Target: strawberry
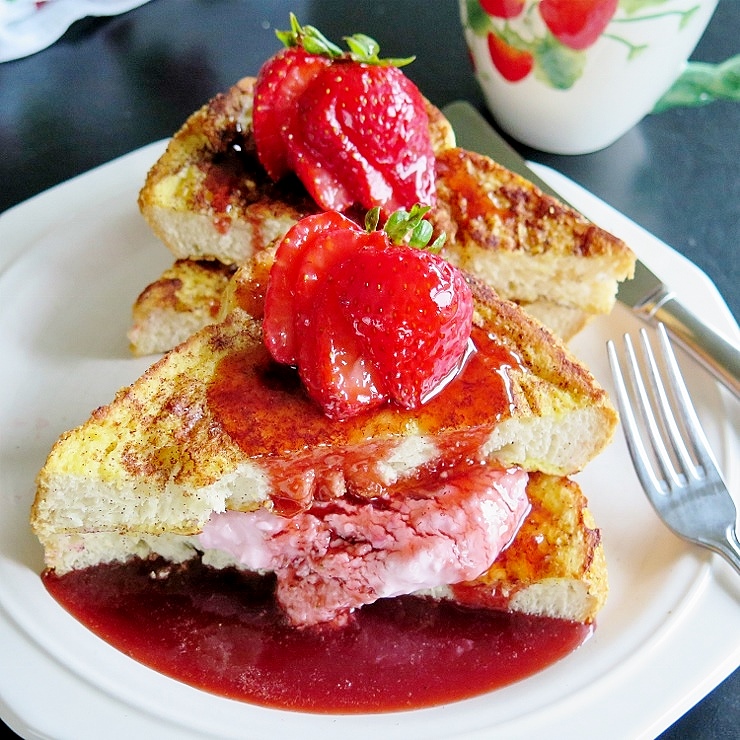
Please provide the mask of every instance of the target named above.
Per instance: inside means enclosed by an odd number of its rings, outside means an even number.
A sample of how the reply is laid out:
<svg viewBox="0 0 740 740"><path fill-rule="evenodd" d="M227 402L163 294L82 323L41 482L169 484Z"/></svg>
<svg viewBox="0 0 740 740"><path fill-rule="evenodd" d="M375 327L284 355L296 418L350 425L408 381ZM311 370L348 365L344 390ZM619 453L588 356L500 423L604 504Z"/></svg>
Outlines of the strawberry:
<svg viewBox="0 0 740 740"><path fill-rule="evenodd" d="M381 251L367 245L338 265L335 271L336 289L339 300L373 365L380 369L388 392L394 402L403 408L416 408L423 404L438 387L456 368L466 348L471 329L472 313L472 297L461 273L437 254L404 246L390 245Z"/></svg>
<svg viewBox="0 0 740 740"><path fill-rule="evenodd" d="M505 79L511 82L516 82L525 78L532 70L534 63L534 57L529 51L516 48L494 33L488 32L487 40L490 57L495 67Z"/></svg>
<svg viewBox="0 0 740 740"><path fill-rule="evenodd" d="M418 89L397 67L337 62L317 75L298 102L300 125L296 128L290 149L294 169L316 202L324 209L345 210L357 202L367 210L378 205L386 215L417 202L432 204L435 191L434 162L424 101Z"/></svg>
<svg viewBox="0 0 740 740"><path fill-rule="evenodd" d="M542 0L539 5L539 11L545 23L554 36L564 45L575 50L583 50L592 45L601 35L616 11L618 0Z"/></svg>
<svg viewBox="0 0 740 740"><path fill-rule="evenodd" d="M266 293L263 329L266 345L276 360L296 365L307 391L331 419L345 419L390 400L404 408L416 408L436 392L457 369L467 348L472 322L472 296L460 272L435 253L418 248L428 243L433 228L423 218L429 207L416 206L409 212L399 211L390 216L383 232L376 230L379 208L370 213L365 231L336 211L308 216L293 227L278 248Z"/></svg>
<svg viewBox="0 0 740 740"><path fill-rule="evenodd" d="M328 212L309 216L296 223L286 234L277 249L265 295L263 330L266 345L275 359L284 364L297 364L298 342L296 334L296 324L305 322L305 307L310 305L318 279L327 269L331 261L339 256L346 256L346 249L355 249L356 239L366 233L352 221L337 212ZM339 235L334 238L327 238L331 234Z"/></svg>
<svg viewBox="0 0 740 740"><path fill-rule="evenodd" d="M360 340L344 313L331 283L327 281L318 292L315 300L313 316L316 320L301 335L298 362L298 372L309 396L321 406L326 416L336 420L343 420L381 405L388 399L381 374L366 356Z"/></svg>
<svg viewBox="0 0 740 740"><path fill-rule="evenodd" d="M481 6L486 13L494 17L503 18L513 18L519 15L525 7L525 0L479 0Z"/></svg>
<svg viewBox="0 0 740 740"><path fill-rule="evenodd" d="M291 30L277 33L287 47L265 63L260 71L256 85L253 125L258 158L272 179L277 180L290 170L295 171L313 198L323 209L345 211L356 204L367 210L378 205L387 214L399 207L407 208L418 201L432 205L435 198L434 159L424 98L399 68L413 59L379 59L377 42L359 33L346 39L349 51L343 52L312 26L302 27L291 13Z"/></svg>
<svg viewBox="0 0 740 740"><path fill-rule="evenodd" d="M328 57L309 53L302 47L291 47L281 51L262 66L257 81L253 112L253 133L260 163L275 182L290 171L284 140L295 127L297 114L296 101L312 80L320 71L331 63Z"/></svg>

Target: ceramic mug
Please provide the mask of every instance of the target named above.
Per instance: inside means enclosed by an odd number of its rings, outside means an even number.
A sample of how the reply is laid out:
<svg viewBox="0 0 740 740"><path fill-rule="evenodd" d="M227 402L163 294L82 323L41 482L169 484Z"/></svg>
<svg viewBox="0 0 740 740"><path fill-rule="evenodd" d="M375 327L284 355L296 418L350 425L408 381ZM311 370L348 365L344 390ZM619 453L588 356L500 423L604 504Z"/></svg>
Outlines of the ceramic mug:
<svg viewBox="0 0 740 740"><path fill-rule="evenodd" d="M562 154L578 154L596 151L612 143L648 114L685 69L686 63L715 10L718 0L460 0L461 21L477 78L491 112L501 128L522 143L544 151Z"/></svg>

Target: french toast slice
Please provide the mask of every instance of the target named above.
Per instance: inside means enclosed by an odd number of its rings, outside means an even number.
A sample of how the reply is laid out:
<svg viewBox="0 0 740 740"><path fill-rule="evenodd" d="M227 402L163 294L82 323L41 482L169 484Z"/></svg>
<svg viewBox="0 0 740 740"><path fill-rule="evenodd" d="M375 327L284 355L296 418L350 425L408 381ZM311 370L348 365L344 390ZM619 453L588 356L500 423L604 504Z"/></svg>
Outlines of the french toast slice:
<svg viewBox="0 0 740 740"><path fill-rule="evenodd" d="M450 600L468 606L529 614L584 623L593 623L608 597L608 572L601 534L588 507L586 498L577 483L569 478L530 472L526 491L530 509L513 540L488 569L477 578L429 590L415 591L418 597ZM58 531L46 539L47 563L54 563L57 575L109 562L126 562L133 558L146 559L158 556L180 565L196 558L215 568L244 567L222 551L209 550L199 541L198 536L168 532L153 534L128 530L103 529L88 532Z"/></svg>
<svg viewBox="0 0 740 740"><path fill-rule="evenodd" d="M436 155L438 203L428 216L436 229L447 236L443 253L450 262L482 279L505 298L517 302L566 340L579 331L595 316L609 313L613 309L618 283L634 275L635 256L623 241L592 223L575 210L540 190L524 178L483 155L454 147Z"/></svg>
<svg viewBox="0 0 740 740"><path fill-rule="evenodd" d="M227 91L216 96L188 118L169 143L165 152L149 171L138 200L140 210L154 232L178 259L217 260L226 264L241 264L286 232L300 218L320 210L297 178L291 175L274 183L258 162L252 130L252 112L255 77L245 77ZM449 123L439 110L427 101L430 135L435 153L454 146L454 135Z"/></svg>
<svg viewBox="0 0 740 740"><path fill-rule="evenodd" d="M504 297L518 302L567 341L594 316L611 311L618 282L632 275L634 255L622 241L484 156L456 148L453 130L441 112L428 102L431 135L436 158L438 204L430 216L438 231L446 234L445 254L452 262L483 278ZM197 279L199 268L185 260L215 260L225 265L244 264L279 237L296 221L318 209L295 176L273 183L258 163L251 133L252 98L255 78L245 78L194 113L171 140L166 151L150 170L139 196L139 208L154 232L179 260L173 267L185 284ZM133 325L129 333L132 351L137 355L168 351L173 345L166 338L183 338L194 324L211 320L196 304L154 305L150 296L163 294L172 277L164 274L136 300ZM202 299L212 305L219 301L215 284L211 295Z"/></svg>
<svg viewBox="0 0 740 740"><path fill-rule="evenodd" d="M175 260L172 266L163 272L159 279L147 286L137 299L133 307L132 320L128 335L132 353L139 357L163 352L179 344L203 327L216 322L221 312L223 294L237 267L214 260L183 260Z"/></svg>
<svg viewBox="0 0 740 740"><path fill-rule="evenodd" d="M541 324L473 278L469 279L476 303L473 338L478 349L461 374L422 408L411 411L389 406L339 423L330 421L304 393L293 370L272 362L262 341L260 325L247 310L256 288L253 273L232 279L226 316L221 322L207 326L159 360L145 374L55 443L39 476L30 522L45 549L46 566L58 573L152 550L176 559L191 550L187 538L197 536L215 512L268 510L286 514L307 509L318 499L391 500L474 462L501 469L515 467L562 477L580 470L610 442L618 419L607 395L588 370Z"/></svg>

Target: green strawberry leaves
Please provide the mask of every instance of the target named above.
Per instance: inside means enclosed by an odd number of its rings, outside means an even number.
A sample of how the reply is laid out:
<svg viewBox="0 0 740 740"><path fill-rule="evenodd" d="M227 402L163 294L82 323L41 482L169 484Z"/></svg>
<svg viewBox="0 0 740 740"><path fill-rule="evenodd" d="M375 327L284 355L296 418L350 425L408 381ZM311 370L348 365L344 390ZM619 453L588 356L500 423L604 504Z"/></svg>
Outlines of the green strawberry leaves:
<svg viewBox="0 0 740 740"><path fill-rule="evenodd" d="M349 51L345 52L338 46L329 40L314 26L301 26L295 14L290 13L290 20L291 28L287 30L276 30L276 37L288 48L299 46L303 47L308 53L335 59L344 57L353 61L370 65L402 67L414 61L414 56L402 58L389 58L383 59L379 57L379 44L372 38L364 34L358 33L344 38Z"/></svg>
<svg viewBox="0 0 740 740"><path fill-rule="evenodd" d="M433 234L433 227L424 217L431 207L418 204L414 204L409 212L403 209L396 210L389 216L383 229L394 245L404 245L436 253L440 251L447 235L441 234L432 244L428 244ZM378 228L380 216L380 209L376 207L367 212L365 219L365 230L371 232Z"/></svg>
<svg viewBox="0 0 740 740"><path fill-rule="evenodd" d="M286 48L301 46L309 53L333 58L339 58L343 53L341 49L330 41L316 28L312 26L301 26L295 14L290 13L291 30L276 30L276 35Z"/></svg>

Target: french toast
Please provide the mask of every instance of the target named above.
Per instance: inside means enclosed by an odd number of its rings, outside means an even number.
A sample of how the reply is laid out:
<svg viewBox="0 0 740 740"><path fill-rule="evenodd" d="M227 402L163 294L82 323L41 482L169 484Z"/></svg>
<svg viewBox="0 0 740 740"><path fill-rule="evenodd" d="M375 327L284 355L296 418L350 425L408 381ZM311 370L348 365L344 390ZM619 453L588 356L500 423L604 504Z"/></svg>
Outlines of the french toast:
<svg viewBox="0 0 740 740"><path fill-rule="evenodd" d="M213 260L177 260L156 281L147 286L134 304L132 315L133 321L128 333L130 345L136 355L141 356L159 353L175 346L207 324L214 323L220 315L223 294L237 267Z"/></svg>
<svg viewBox="0 0 740 740"><path fill-rule="evenodd" d="M88 421L59 438L39 475L31 522L45 550L46 567L60 574L103 562L156 553L180 562L205 549L199 537L217 514L259 512L284 520L323 507L405 504L426 488L447 480L454 490L459 470L542 473L531 477L527 487L552 509L552 537L537 538L538 555L524 537L518 565L491 572L489 580L469 578L478 596L453 590L440 594L506 608L510 599L514 609L590 621L603 600L605 584L601 550L578 487L562 478L580 470L611 441L618 418L606 394L586 368L546 328L472 276L468 279L475 299L473 339L478 350L454 382L415 411L387 406L339 423L327 419L303 391L292 369L272 362L263 343L259 324L249 312L255 295L260 293L259 276L246 269L237 271L226 294L223 320L205 327L162 358L129 387L122 389L111 404L95 410ZM230 558L209 552L210 563L225 565ZM536 525L540 505L531 504L530 520ZM561 561L554 551L565 544Z"/></svg>
<svg viewBox="0 0 740 740"><path fill-rule="evenodd" d="M608 593L608 582L606 560L600 534L581 489L572 479L531 472L527 488L531 509L510 546L502 552L491 567L478 578L437 590L435 597L452 599L459 603L587 623L592 622L605 603Z"/></svg>
<svg viewBox="0 0 740 740"><path fill-rule="evenodd" d="M618 283L632 276L636 257L624 243L556 199L542 192L524 178L483 155L454 147L437 155L437 207L430 212L429 218L439 231L447 235L445 255L450 262L482 279L503 296L518 303L566 340L575 335L595 316L609 313L613 307Z"/></svg>
<svg viewBox="0 0 740 740"><path fill-rule="evenodd" d="M273 182L258 162L252 130L252 115L255 78L245 77L227 91L216 96L189 117L169 143L166 151L150 170L139 195L139 208L154 232L177 259L200 259L217 260L225 264L242 264L283 234L301 217L320 210L296 177L292 176ZM449 123L439 110L427 101L426 109L432 145L436 153L454 145L454 135Z"/></svg>
<svg viewBox="0 0 740 740"><path fill-rule="evenodd" d="M611 311L618 282L632 275L634 256L629 248L620 240L484 156L456 148L453 130L441 112L427 101L430 134L436 159L437 206L429 216L439 232L447 234L444 253L451 262L484 279L504 297L519 303L567 341L594 316ZM296 220L318 209L296 177L290 175L275 183L269 179L257 160L251 129L254 79L247 77L194 113L170 141L166 151L150 170L139 196L139 208L152 229L178 260L174 268L185 283L198 279L200 268L186 260L211 260L225 265L242 264L281 237ZM134 322L129 337L134 355L165 351L174 346L165 339L187 337L198 302L154 305L151 298L162 293L172 276L162 276L136 300ZM212 305L219 300L216 286L207 301ZM210 318L200 310L201 323Z"/></svg>

